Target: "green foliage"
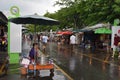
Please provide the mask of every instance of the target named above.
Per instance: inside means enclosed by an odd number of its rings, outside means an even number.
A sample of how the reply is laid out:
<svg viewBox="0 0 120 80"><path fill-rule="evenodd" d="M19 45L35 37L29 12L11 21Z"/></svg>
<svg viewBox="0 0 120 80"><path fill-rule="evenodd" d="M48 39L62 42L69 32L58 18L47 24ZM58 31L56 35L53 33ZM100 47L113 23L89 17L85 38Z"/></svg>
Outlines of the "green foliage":
<svg viewBox="0 0 120 80"><path fill-rule="evenodd" d="M120 0L58 0L55 5L63 6L62 7L62 8L56 12L54 13L48 13L48 12L44 15L58 20L61 22L61 23L59 27L61 29L65 28L67 26L75 28L81 28L86 26L93 25L99 23L105 23L110 22L112 25L115 18L116 20L116 18L120 19Z"/></svg>
<svg viewBox="0 0 120 80"><path fill-rule="evenodd" d="M35 32L48 31L48 32L52 29L54 31L56 31L58 28L58 26L50 26L40 25L36 25L30 24L25 26L27 27L27 28L29 32L35 33L33 32ZM36 26L36 31L35 29Z"/></svg>

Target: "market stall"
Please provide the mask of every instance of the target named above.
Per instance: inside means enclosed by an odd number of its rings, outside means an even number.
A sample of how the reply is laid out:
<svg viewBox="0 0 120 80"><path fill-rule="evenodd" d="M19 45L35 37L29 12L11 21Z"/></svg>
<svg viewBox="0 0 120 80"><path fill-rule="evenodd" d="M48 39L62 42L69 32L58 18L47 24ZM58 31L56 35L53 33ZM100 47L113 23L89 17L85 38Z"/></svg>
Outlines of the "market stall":
<svg viewBox="0 0 120 80"><path fill-rule="evenodd" d="M8 20L6 16L0 11L0 76L6 74L7 74L8 65L9 63L7 49L7 35L6 37L5 32L7 32L6 29L7 31L6 27L7 29L7 24Z"/></svg>

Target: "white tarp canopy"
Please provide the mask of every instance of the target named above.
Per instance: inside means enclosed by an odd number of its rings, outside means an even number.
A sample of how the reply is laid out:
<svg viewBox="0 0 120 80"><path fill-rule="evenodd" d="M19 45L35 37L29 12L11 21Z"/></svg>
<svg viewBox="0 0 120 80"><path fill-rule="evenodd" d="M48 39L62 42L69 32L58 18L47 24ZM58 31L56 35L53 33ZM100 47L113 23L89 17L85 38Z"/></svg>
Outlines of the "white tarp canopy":
<svg viewBox="0 0 120 80"><path fill-rule="evenodd" d="M86 27L80 30L83 31L89 31L93 30L104 27L108 27L109 25L108 24L100 23L93 26L87 27Z"/></svg>

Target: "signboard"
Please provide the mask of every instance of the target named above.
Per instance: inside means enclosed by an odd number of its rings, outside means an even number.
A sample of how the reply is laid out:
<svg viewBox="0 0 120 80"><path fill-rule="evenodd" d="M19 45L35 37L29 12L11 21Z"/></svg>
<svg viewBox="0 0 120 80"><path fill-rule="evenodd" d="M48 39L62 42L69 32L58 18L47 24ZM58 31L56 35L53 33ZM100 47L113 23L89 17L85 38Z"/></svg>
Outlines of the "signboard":
<svg viewBox="0 0 120 80"><path fill-rule="evenodd" d="M17 25L13 23L10 23L10 53L21 53L22 51L21 47L22 49L22 42L21 44L22 40L22 33L21 29L22 31L22 26L21 25Z"/></svg>
<svg viewBox="0 0 120 80"><path fill-rule="evenodd" d="M12 6L10 9L11 14L16 16L17 18L19 15L19 8L16 6Z"/></svg>
<svg viewBox="0 0 120 80"><path fill-rule="evenodd" d="M114 47L113 43L114 45L114 36L116 33L119 37L120 35L120 26L112 26L112 38L111 43L111 47L112 49Z"/></svg>
<svg viewBox="0 0 120 80"><path fill-rule="evenodd" d="M21 25L17 25L13 23L8 22L8 51L10 59L10 64L20 63L19 62L19 53L23 52L22 51L21 46L22 48L21 44L22 46L22 40L21 36L22 38L22 33L21 29L22 29ZM20 14L18 13L20 12L18 7L16 6L12 6L10 9L10 13L13 15L9 16L9 18L15 17L19 17Z"/></svg>

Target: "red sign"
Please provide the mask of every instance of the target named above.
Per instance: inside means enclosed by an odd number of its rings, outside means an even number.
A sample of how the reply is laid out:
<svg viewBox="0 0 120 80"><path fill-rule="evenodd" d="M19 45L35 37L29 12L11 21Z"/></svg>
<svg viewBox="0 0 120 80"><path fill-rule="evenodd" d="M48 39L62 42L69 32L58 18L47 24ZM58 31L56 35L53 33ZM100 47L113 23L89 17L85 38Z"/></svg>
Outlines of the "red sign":
<svg viewBox="0 0 120 80"><path fill-rule="evenodd" d="M120 34L120 30L118 30L118 34Z"/></svg>

